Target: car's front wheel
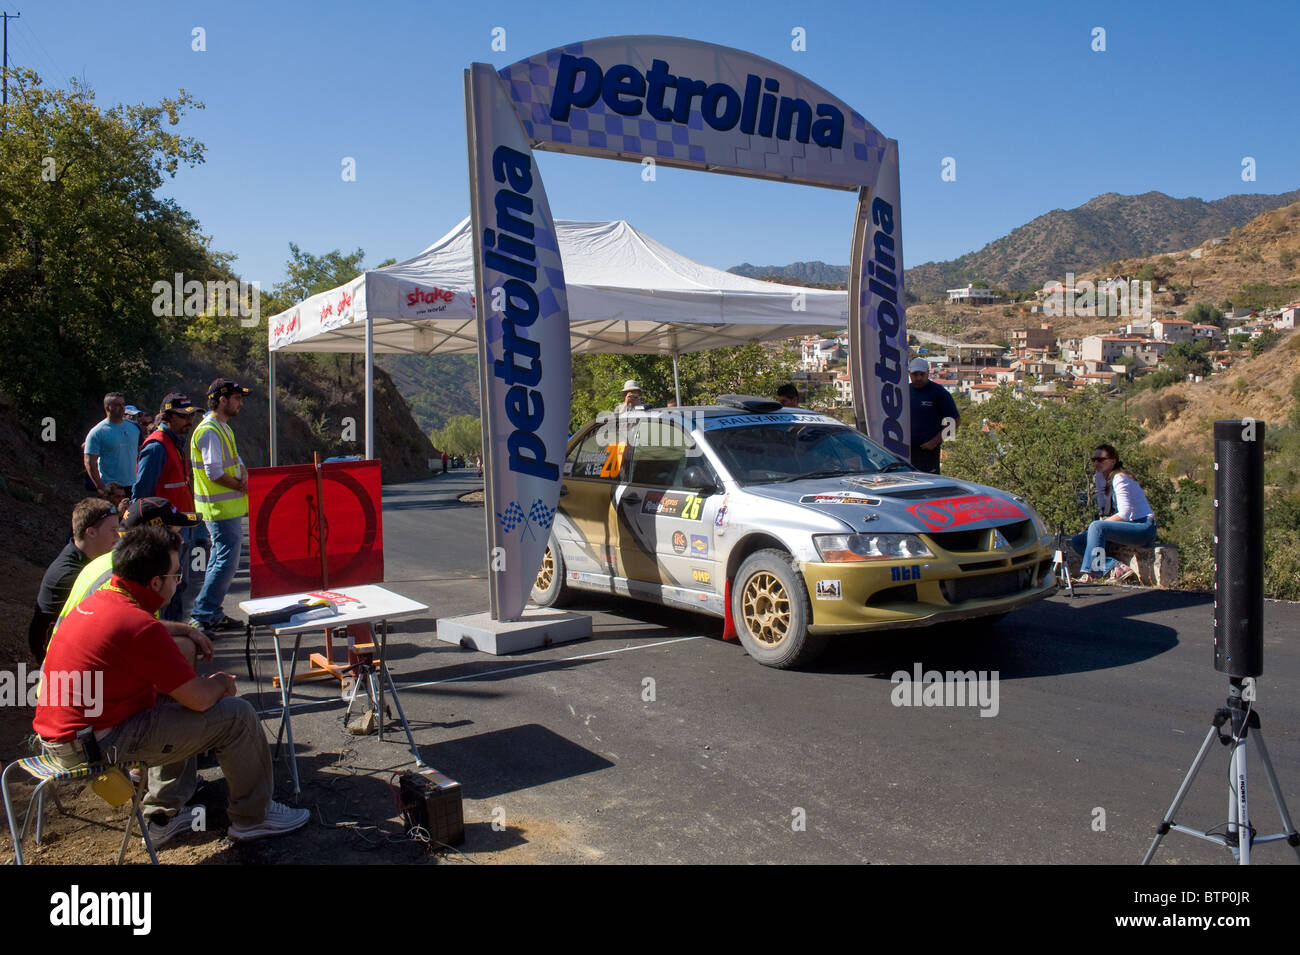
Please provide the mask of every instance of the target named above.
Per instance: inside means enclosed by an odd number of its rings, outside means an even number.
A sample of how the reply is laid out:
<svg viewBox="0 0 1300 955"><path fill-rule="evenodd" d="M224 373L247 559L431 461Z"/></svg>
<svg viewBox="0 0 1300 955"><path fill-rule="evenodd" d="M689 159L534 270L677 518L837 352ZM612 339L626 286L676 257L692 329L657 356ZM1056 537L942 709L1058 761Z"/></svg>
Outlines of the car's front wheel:
<svg viewBox="0 0 1300 955"><path fill-rule="evenodd" d="M567 604L572 596L573 590L565 585L565 565L557 539L552 535L549 540L545 553L530 595L533 603L545 607L561 607Z"/></svg>
<svg viewBox="0 0 1300 955"><path fill-rule="evenodd" d="M800 574L796 571L788 554L775 548L754 552L743 562L734 579L731 592L731 609L732 619L742 644L751 657L765 665L783 669L795 667L812 661L825 649L825 638L810 634L811 609L807 588Z"/></svg>

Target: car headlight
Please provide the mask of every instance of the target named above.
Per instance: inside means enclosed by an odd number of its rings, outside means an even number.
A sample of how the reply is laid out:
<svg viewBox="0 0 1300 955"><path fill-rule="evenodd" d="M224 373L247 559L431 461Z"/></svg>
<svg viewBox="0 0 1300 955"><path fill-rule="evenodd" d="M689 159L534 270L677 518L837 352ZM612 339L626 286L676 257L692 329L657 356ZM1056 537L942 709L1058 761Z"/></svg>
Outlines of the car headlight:
<svg viewBox="0 0 1300 955"><path fill-rule="evenodd" d="M933 557L933 553L918 536L911 534L865 534L814 535L813 539L823 562L836 562L903 559Z"/></svg>
<svg viewBox="0 0 1300 955"><path fill-rule="evenodd" d="M1050 533L1044 520L1034 507L1025 499L1017 496L1015 500L1023 505L1023 509L1027 511L1033 523L1041 545L1044 541L1044 539L1049 537Z"/></svg>

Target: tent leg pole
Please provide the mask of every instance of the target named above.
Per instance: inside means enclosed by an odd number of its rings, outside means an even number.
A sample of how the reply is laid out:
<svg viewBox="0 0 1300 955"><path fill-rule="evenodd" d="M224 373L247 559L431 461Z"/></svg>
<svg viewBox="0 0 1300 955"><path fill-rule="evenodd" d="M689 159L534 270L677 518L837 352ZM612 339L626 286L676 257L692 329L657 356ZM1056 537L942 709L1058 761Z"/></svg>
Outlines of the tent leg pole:
<svg viewBox="0 0 1300 955"><path fill-rule="evenodd" d="M372 461L375 457L374 446L374 399L373 392L374 376L373 325L368 315L366 321L365 350L365 366L364 370L366 379L365 388L365 458Z"/></svg>
<svg viewBox="0 0 1300 955"><path fill-rule="evenodd" d="M673 377L676 403L679 408L682 404L679 379L678 355L675 350L672 355Z"/></svg>
<svg viewBox="0 0 1300 955"><path fill-rule="evenodd" d="M274 351L268 350L268 390L269 412L269 464L273 467L278 465L276 416L276 392L275 369L275 356Z"/></svg>

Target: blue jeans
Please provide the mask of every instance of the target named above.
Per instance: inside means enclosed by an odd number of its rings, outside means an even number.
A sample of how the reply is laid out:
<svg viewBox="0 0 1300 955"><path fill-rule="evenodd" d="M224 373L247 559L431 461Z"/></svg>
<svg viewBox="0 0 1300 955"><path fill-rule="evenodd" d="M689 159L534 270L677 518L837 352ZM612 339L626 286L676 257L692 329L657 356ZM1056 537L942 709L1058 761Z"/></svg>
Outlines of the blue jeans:
<svg viewBox="0 0 1300 955"><path fill-rule="evenodd" d="M212 547L203 585L193 604L191 616L202 624L217 623L224 617L223 601L237 571L242 547L242 533L243 517L215 521L205 521L212 543Z"/></svg>
<svg viewBox="0 0 1300 955"><path fill-rule="evenodd" d="M1082 571L1094 574L1108 572L1114 563L1106 559L1105 542L1111 541L1117 544L1139 547L1151 546L1156 536L1156 523L1153 515L1138 521L1095 520L1091 523L1086 533L1075 535L1071 540L1071 548L1083 557Z"/></svg>

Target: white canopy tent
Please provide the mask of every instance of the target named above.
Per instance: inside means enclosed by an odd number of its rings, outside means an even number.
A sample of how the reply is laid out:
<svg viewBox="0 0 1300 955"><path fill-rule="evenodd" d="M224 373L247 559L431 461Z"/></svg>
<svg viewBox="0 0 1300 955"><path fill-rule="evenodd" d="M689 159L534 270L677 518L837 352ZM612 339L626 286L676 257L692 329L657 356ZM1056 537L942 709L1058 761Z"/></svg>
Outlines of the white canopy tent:
<svg viewBox="0 0 1300 955"><path fill-rule="evenodd" d="M692 261L620 220L608 222L557 221L559 248L564 262L573 353L677 354L803 335L822 329L843 327L848 319L847 292L811 289L754 280ZM271 461L276 463L274 359L275 351L366 353L365 457L373 458L373 353L476 353L477 337L473 295L475 282L469 218L414 258L366 273L340 287L313 296L269 320L271 418Z"/></svg>

